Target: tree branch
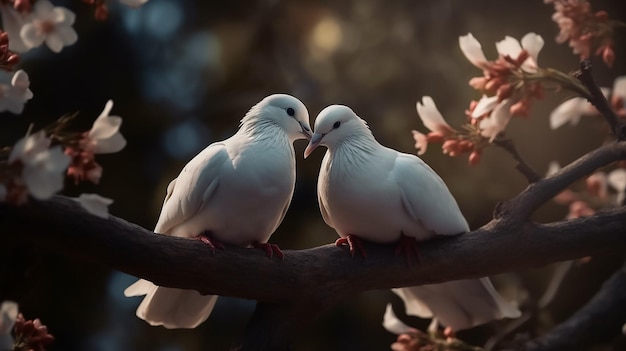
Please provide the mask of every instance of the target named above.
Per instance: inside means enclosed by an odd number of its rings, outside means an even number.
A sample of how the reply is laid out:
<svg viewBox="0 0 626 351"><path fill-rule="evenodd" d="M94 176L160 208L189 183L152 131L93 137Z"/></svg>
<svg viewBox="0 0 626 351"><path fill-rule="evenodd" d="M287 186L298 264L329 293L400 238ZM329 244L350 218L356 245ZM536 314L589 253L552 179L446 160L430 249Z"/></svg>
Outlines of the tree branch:
<svg viewBox="0 0 626 351"><path fill-rule="evenodd" d="M533 183L537 181L542 178L522 157L519 153L512 140L503 138L496 138L493 143L508 152L514 159L517 162L516 167L527 179L529 183Z"/></svg>
<svg viewBox="0 0 626 351"><path fill-rule="evenodd" d="M499 206L496 210L495 217L503 221L499 224L510 225L510 221L521 223L527 220L537 208L555 196L568 186L577 180L587 176L602 167L610 164L616 161L626 159L626 141L620 141L604 145L586 154L549 177L530 184L525 190L512 199Z"/></svg>
<svg viewBox="0 0 626 351"><path fill-rule="evenodd" d="M242 342L241 349L250 350L271 348L286 349L295 328L304 326L301 315L310 315L312 319L323 310L356 293L369 290L437 283L452 280L479 277L603 253L626 251L626 207L600 212L593 216L541 225L528 222L528 217L535 209L574 181L609 163L626 158L626 142L616 142L602 147L586 155L549 178L532 183L519 195L502 205L495 219L478 230L458 236L431 240L421 244L419 265L407 268L404 258L395 256L390 245L365 244L369 256L367 260L353 259L343 250L330 245L304 250L286 250L284 260L268 259L262 251L231 246L213 255L201 241L157 234L114 216L105 219L89 215L76 201L58 196L46 201L31 201L21 207L0 203L0 225L6 234L64 255L94 262L146 279L163 286L197 290L204 294L224 295L259 300L260 304Z"/></svg>
<svg viewBox="0 0 626 351"><path fill-rule="evenodd" d="M601 290L593 297L589 303L582 308L566 321L555 328L547 334L539 338L530 341L524 345L523 350L532 351L587 350L598 341L606 341L619 334L626 319L626 267L623 267L605 282Z"/></svg>
<svg viewBox="0 0 626 351"><path fill-rule="evenodd" d="M604 117L608 123L617 140L626 140L626 125L622 123L608 101L595 81L592 74L592 66L590 60L584 60L580 62L580 69L572 74L588 88L591 95L589 100Z"/></svg>

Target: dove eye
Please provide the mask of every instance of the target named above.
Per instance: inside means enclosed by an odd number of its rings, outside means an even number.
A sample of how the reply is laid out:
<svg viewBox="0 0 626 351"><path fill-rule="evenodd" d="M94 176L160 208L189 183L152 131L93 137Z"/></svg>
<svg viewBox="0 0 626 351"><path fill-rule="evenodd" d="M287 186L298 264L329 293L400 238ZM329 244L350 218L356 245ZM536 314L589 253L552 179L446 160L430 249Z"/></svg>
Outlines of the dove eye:
<svg viewBox="0 0 626 351"><path fill-rule="evenodd" d="M341 123L342 122L338 121L333 124L333 128L336 129L340 127Z"/></svg>
<svg viewBox="0 0 626 351"><path fill-rule="evenodd" d="M292 108L290 107L286 109L287 114L292 117L296 116L295 115L295 110Z"/></svg>

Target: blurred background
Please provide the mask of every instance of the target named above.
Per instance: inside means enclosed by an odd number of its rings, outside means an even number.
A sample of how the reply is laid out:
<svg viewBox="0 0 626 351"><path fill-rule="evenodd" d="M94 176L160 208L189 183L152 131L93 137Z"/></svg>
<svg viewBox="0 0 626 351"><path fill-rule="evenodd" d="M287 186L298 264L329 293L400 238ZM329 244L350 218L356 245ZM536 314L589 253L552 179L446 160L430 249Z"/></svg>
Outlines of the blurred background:
<svg viewBox="0 0 626 351"><path fill-rule="evenodd" d="M471 32L481 43L488 58L496 58L495 42L509 35L519 39L528 32L540 33L547 43L539 56L539 65L568 72L578 68L578 59L566 44L558 45L553 40L559 30L551 20L553 9L542 1L366 0L325 1L303 0L279 1L267 0L229 1L151 0L138 11L109 0L110 16L104 23L93 20L92 8L80 1L52 1L77 13L78 42L56 55L43 46L24 55L21 66L30 76L34 96L21 116L0 115L0 145L11 145L25 133L30 122L41 128L65 113L81 112L73 126L78 130L88 130L108 99L114 99L113 115L123 116L122 132L129 144L121 153L96 157L105 170L99 185L67 183L65 194L73 196L90 191L115 200L109 212L151 230L156 222L168 182L176 176L184 164L208 144L232 136L245 112L263 97L275 93L290 93L306 103L312 118L328 104L347 104L366 120L380 143L405 152L415 153L411 129L426 132L415 111L416 101L430 94L451 126L458 126L465 122L464 112L471 100L481 97L466 84L470 78L481 73L464 58L458 46L458 37ZM170 351L225 350L240 335L255 306L255 301L221 297L210 319L195 330L169 330L150 326L133 315L140 299L123 297L122 290L136 279L94 263L78 262L13 241L9 235L0 235L0 300L15 299L28 320L39 316L57 339L48 350L147 350ZM380 326L386 303L393 302L396 313L408 324L424 329L429 321L404 316L401 301L389 291L372 291L355 296L312 323L295 339L294 350L388 350L395 337ZM444 178L473 229L489 222L495 205L524 189L526 183L507 154L497 148L486 149L480 164L470 168L465 157L449 158L434 144L422 158ZM507 131L531 165L543 174L552 160L565 164L601 144L607 133L600 119L584 118L578 126L549 130L548 113L569 95L557 92L534 104L529 119L514 119ZM320 149L305 161L299 156L296 190L289 213L270 241L285 249L303 249L333 242L337 237L319 215L315 191L317 174L323 153ZM611 273L620 266L623 257L594 257L589 263L575 264L553 304L522 330L525 336L535 336L568 317L588 300ZM521 305L538 299L547 285L554 267L540 267L494 278L509 298L522 300ZM594 74L600 85L611 87L616 76L626 74L624 32L616 37L616 63L610 70L594 56ZM480 345L504 322L459 333L461 339ZM564 218L568 208L549 202L534 217L542 223ZM607 9L611 18L625 20L624 13L616 10L621 1L591 1L596 10ZM302 155L306 142L296 142L296 154Z"/></svg>

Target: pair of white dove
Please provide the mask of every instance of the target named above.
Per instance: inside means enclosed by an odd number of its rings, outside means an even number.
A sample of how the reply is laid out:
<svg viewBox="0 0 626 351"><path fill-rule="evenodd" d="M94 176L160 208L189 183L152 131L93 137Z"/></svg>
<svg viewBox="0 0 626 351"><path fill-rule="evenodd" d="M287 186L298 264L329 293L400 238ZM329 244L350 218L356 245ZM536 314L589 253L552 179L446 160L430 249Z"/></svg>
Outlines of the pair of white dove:
<svg viewBox="0 0 626 351"><path fill-rule="evenodd" d="M296 175L293 142L299 139L311 139L305 151L305 158L319 145L327 146L328 150L322 162L318 183L318 198L322 215L326 223L335 229L341 238L348 238L352 250L355 237L378 243L391 243L407 237L415 243L439 235L453 235L467 232L469 228L456 202L440 177L417 156L401 153L381 145L376 141L366 123L347 106L333 105L322 110L315 121L315 133L311 135L308 111L302 102L290 95L276 94L267 97L251 108L242 120L238 132L226 140L211 144L190 161L169 185L160 216L154 231L162 234L191 238L207 233L202 239L214 249L221 242L244 247L260 246L272 253L281 254L277 247L266 243L284 218L293 194ZM408 313L424 318L435 317L444 325L457 331L496 319L519 317L519 311L501 298L487 278L405 288L393 290L403 298ZM126 296L146 296L137 309L137 316L154 326L162 325L167 328L194 328L207 319L216 303L217 296L204 296L193 290L184 290L157 286L146 280L139 280L124 291Z"/></svg>

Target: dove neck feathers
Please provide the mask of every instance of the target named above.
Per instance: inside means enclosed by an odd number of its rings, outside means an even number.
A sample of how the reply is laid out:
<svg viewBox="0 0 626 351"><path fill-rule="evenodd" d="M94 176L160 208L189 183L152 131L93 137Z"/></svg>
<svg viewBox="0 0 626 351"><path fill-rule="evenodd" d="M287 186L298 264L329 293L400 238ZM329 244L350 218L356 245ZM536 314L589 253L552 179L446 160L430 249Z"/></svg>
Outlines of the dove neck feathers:
<svg viewBox="0 0 626 351"><path fill-rule="evenodd" d="M328 171L333 168L337 171L341 170L342 174L350 170L358 172L363 168L371 165L373 156L375 157L382 147L376 140L368 128L359 133L352 134L349 138L345 138L333 145L328 145L328 149L326 157L326 167Z"/></svg>
<svg viewBox="0 0 626 351"><path fill-rule="evenodd" d="M253 108L245 116L241 121L240 128L237 134L241 134L253 141L257 141L273 143L281 143L285 142L290 144L293 142L289 138L283 127L274 120L272 118L264 116L262 110Z"/></svg>

